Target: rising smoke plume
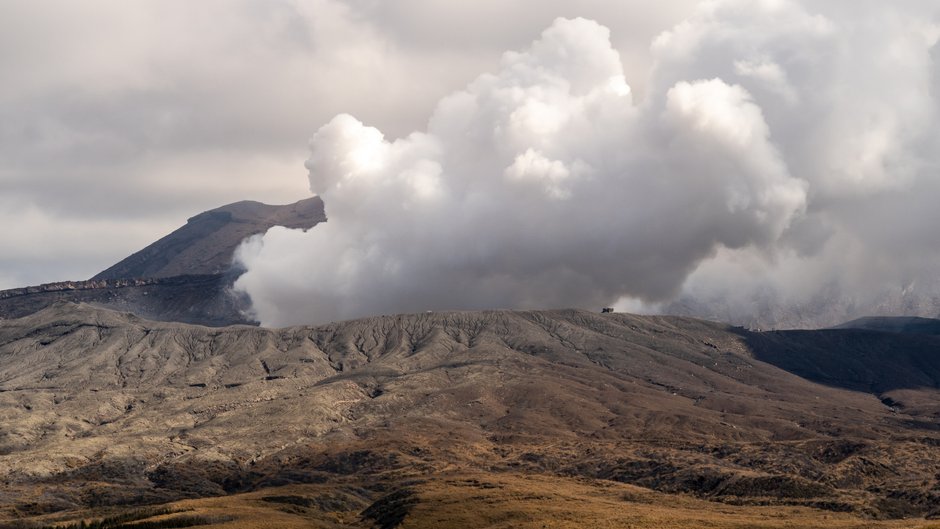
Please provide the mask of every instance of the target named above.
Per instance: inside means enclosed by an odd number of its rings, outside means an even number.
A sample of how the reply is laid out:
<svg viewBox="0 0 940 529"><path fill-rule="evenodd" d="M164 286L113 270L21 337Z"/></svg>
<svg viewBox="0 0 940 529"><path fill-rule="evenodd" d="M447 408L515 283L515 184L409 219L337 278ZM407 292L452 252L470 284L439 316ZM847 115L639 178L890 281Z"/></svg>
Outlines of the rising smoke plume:
<svg viewBox="0 0 940 529"><path fill-rule="evenodd" d="M348 115L338 115L313 135L308 166L311 191L324 197L329 221L307 232L277 228L243 243L237 257L247 270L235 286L250 295L257 315L266 326L318 322L382 313L448 309L624 306L651 309L674 300L738 299L722 306L746 307L756 296L787 297L786 303L805 303L825 285L840 293L862 285L889 289L929 277L940 260L934 197L939 197L934 133L937 66L931 54L940 32L921 11L875 3L832 3L824 13L793 2L734 0L704 3L694 17L656 39L652 47L656 62L646 98L634 102L607 28L586 19L559 19L525 50L505 53L499 71L482 75L464 89L439 101L425 131L394 140Z"/></svg>

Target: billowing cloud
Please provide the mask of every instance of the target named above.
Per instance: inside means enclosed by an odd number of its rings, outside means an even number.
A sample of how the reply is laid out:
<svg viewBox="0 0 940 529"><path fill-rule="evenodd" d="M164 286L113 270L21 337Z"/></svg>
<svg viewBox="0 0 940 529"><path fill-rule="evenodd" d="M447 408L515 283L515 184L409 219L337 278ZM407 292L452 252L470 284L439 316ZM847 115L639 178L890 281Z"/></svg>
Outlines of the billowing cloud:
<svg viewBox="0 0 940 529"><path fill-rule="evenodd" d="M201 2L12 0L0 4L0 69L8 73L0 90L0 220L16 229L0 230L0 287L87 277L166 233L197 212L242 198L285 203L307 194L299 166L308 158L313 192L324 195L331 221L305 234L275 230L244 249L253 272L242 281L266 322L310 321L364 313L456 307L620 306L637 310L679 312L757 324L819 325L871 313L940 315L940 241L938 117L940 10L935 1L681 0L661 1L480 0L475 2L328 0L206 0ZM307 153L303 140L322 127Z"/></svg>
<svg viewBox="0 0 940 529"><path fill-rule="evenodd" d="M750 2L727 0L704 5L696 16L658 37L653 45L658 60L654 82L660 89L690 77L714 76L746 88L762 110L776 145L792 174L809 182L807 213L793 222L773 253L760 255L748 249L721 252L689 277L682 295L670 302L645 307L649 310L698 315L761 326L822 326L872 314L940 315L940 254L935 227L940 220L936 204L940 191L937 119L939 8L928 1L897 4L842 2L815 3L786 1Z"/></svg>
<svg viewBox="0 0 940 529"><path fill-rule="evenodd" d="M0 216L18 230L0 230L0 289L57 280L86 278L171 231L195 213L244 198L282 204L304 197L307 185L295 175L306 156L305 139L338 112L350 112L395 138L424 125L438 100L497 63L500 52L529 41L556 16L585 14L603 19L617 30L616 43L634 72L646 72L652 58L647 45L654 35L684 17L696 0L667 0L652 8L642 0L569 2L562 0L479 0L475 2L322 0L202 0L198 2L95 0L6 0L0 4L0 70L6 74L0 88ZM80 245L80 258L69 251Z"/></svg>
<svg viewBox="0 0 940 529"><path fill-rule="evenodd" d="M313 135L308 162L311 190L324 198L329 222L307 232L276 228L244 245L238 256L248 270L236 284L250 295L262 323L277 325L354 317L373 313L460 308L580 306L602 306L624 295L657 301L677 295L687 275L720 248L771 250L806 208L807 182L792 175L776 145L762 111L746 88L714 77L677 82L647 104L635 105L607 27L579 18L557 20L524 51L505 53L498 72L481 75L467 87L440 100L425 130L392 141L347 114L336 117Z"/></svg>
<svg viewBox="0 0 940 529"><path fill-rule="evenodd" d="M940 9L932 2L879 3L838 0L821 4L794 0L720 0L701 3L694 14L653 39L651 75L642 78L643 97L632 96L604 28L583 20L559 20L525 51L506 53L499 69L440 101L425 131L391 143L349 117L330 122L312 140L311 189L325 198L331 220L328 232L305 234L276 231L254 241L242 254L251 271L241 280L264 322L277 324L348 317L374 312L447 308L597 306L615 302L624 309L696 315L761 326L821 326L869 314L940 315L940 208L940 135L938 131ZM358 148L332 140L337 128L368 137L385 158L360 157ZM308 276L285 288L283 278L305 267ZM348 160L371 160L365 169Z"/></svg>

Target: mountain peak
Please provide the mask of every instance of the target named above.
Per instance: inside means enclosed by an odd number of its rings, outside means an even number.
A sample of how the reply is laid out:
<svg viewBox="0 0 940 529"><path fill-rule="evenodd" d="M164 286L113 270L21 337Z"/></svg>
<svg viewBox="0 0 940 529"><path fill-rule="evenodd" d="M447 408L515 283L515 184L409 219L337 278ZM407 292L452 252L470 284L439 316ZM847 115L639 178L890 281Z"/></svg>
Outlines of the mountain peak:
<svg viewBox="0 0 940 529"><path fill-rule="evenodd" d="M289 205L269 205L254 201L240 201L201 213L190 218L185 225L150 245L94 276L92 280L139 278L158 278L182 275L207 275L223 273L230 268L235 250L244 239L252 235L263 233L275 225L296 229L308 229L326 220L322 199L318 197L312 197Z"/></svg>

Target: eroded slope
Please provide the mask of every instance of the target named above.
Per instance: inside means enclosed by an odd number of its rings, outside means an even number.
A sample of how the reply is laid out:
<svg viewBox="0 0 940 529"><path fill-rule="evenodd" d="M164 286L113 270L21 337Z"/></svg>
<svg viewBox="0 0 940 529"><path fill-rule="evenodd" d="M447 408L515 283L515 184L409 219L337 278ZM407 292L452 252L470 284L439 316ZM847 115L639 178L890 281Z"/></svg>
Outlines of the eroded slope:
<svg viewBox="0 0 940 529"><path fill-rule="evenodd" d="M503 473L533 473L620 481L669 493L689 493L726 502L795 504L881 517L929 514L940 503L938 418L929 407L883 402L884 395L815 383L758 359L751 348L762 336L698 320L573 311L436 313L380 317L321 326L272 330L249 327L214 328L151 322L131 315L60 303L30 317L0 323L0 404L5 426L0 435L0 501L9 516L92 505L128 504L232 493L291 483L329 482L342 477L382 491L418 477L459 469ZM935 387L906 388L897 401L928 402L938 398ZM23 506L39 487L43 492L37 505Z"/></svg>

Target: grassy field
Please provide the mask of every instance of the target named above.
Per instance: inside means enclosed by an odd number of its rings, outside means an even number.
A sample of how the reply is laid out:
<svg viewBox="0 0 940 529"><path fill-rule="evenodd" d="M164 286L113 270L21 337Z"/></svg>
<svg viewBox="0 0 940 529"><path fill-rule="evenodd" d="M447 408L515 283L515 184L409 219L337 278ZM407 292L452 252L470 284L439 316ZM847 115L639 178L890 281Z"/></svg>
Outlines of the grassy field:
<svg viewBox="0 0 940 529"><path fill-rule="evenodd" d="M804 507L760 506L737 506L705 501L682 495L668 495L610 481L517 474L454 473L412 483L374 495L377 500L369 503L364 492L351 485L296 485L272 488L245 494L176 502L162 506L137 510L156 515L117 524L101 524L108 519L90 512L43 522L36 520L18 527L77 527L81 521L107 528L163 528L191 527L245 529L355 528L378 527L383 529L540 528L727 529L893 528L902 529L940 529L940 521L913 519L884 521L864 519L855 515L818 510ZM123 514L128 518L137 518L131 511Z"/></svg>

